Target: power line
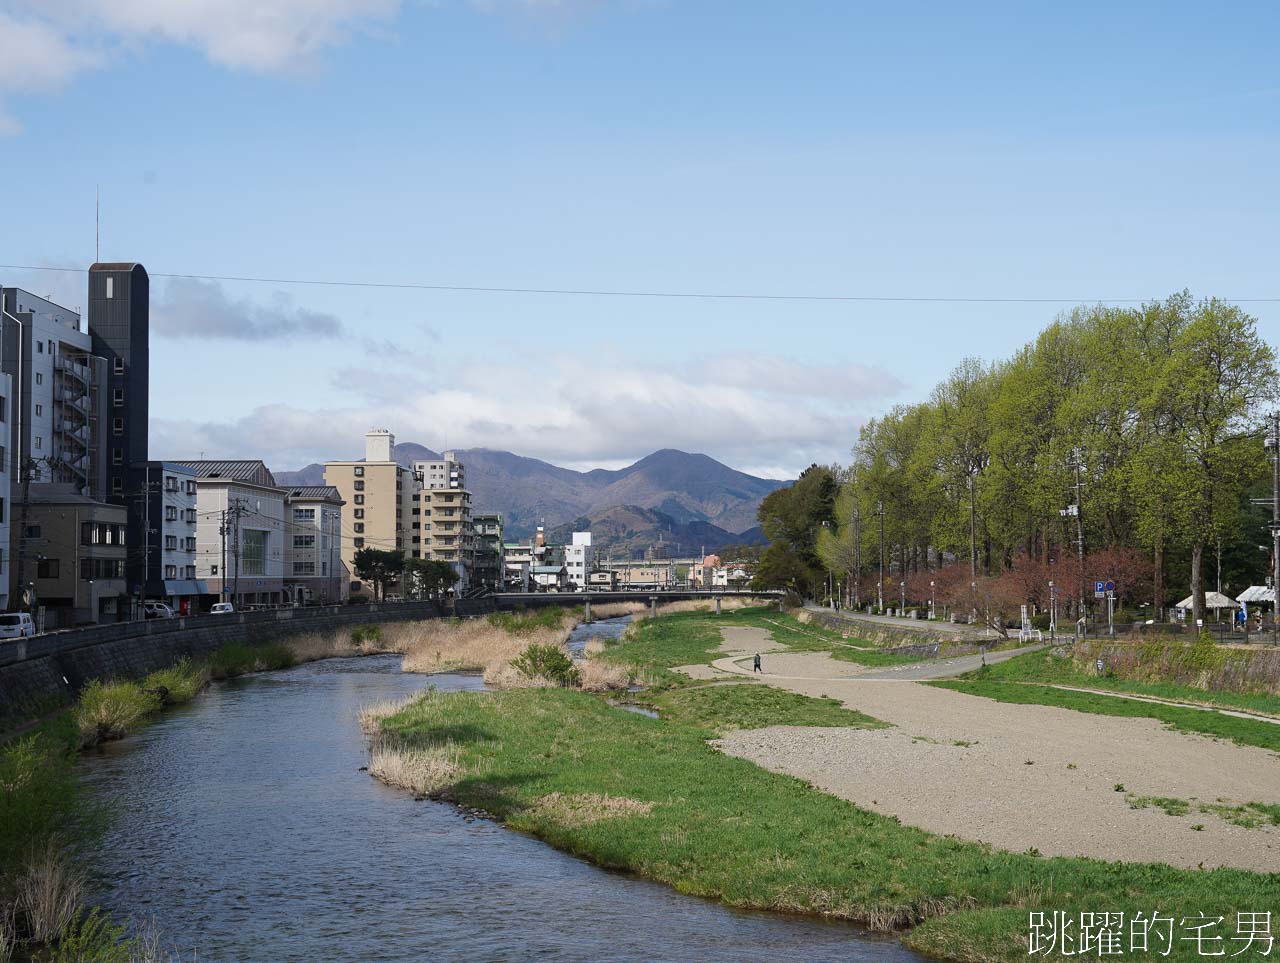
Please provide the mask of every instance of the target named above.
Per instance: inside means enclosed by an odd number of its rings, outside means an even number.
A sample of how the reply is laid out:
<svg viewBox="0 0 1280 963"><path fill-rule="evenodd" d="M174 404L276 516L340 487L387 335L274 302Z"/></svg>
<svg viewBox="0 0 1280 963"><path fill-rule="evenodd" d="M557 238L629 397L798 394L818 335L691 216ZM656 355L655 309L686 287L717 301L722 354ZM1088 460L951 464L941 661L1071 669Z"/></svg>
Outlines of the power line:
<svg viewBox="0 0 1280 963"><path fill-rule="evenodd" d="M149 272L151 277L163 278L331 287L476 293L701 300L816 302L1025 304L1115 304L1148 302L1150 297L1099 298L1027 297L953 297L861 295L780 294L573 288L547 288L492 285L460 285L413 282L380 282L368 281ZM0 269L84 273L86 269L71 267L0 264ZM1225 298L1235 303L1280 303L1280 297Z"/></svg>

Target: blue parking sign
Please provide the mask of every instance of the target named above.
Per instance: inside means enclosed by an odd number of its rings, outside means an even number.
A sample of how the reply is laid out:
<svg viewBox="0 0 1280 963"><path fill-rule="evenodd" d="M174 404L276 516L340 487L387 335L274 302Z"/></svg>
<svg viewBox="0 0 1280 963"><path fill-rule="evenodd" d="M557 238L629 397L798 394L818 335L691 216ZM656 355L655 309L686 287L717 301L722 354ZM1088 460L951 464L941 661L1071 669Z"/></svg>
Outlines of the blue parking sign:
<svg viewBox="0 0 1280 963"><path fill-rule="evenodd" d="M1094 590L1095 594L1102 594L1106 591L1107 585L1106 580L1095 580L1094 585Z"/></svg>

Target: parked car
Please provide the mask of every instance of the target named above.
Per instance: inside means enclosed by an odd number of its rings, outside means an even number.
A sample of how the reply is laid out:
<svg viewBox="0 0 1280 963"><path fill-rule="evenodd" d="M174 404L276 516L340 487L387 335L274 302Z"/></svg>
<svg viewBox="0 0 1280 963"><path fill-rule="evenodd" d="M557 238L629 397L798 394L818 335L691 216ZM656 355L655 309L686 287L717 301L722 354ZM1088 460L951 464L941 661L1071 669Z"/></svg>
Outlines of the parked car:
<svg viewBox="0 0 1280 963"><path fill-rule="evenodd" d="M209 614L227 614L234 613L235 609L233 603L227 602L214 603Z"/></svg>
<svg viewBox="0 0 1280 963"><path fill-rule="evenodd" d="M146 619L171 619L175 617L175 611L166 603L158 601L146 601L144 604L144 615Z"/></svg>
<svg viewBox="0 0 1280 963"><path fill-rule="evenodd" d="M35 635L35 625L30 613L21 612L19 613L8 613L0 614L0 638L20 638L31 637Z"/></svg>

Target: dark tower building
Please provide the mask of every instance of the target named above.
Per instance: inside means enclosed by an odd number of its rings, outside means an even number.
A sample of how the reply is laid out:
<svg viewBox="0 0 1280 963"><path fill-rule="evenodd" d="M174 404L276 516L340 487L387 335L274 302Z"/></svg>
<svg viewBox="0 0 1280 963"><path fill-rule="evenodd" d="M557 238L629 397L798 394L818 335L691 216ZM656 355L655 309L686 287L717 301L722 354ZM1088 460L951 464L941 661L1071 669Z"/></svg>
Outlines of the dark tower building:
<svg viewBox="0 0 1280 963"><path fill-rule="evenodd" d="M103 432L107 485L103 494L110 502L123 503L141 494L135 481L148 462L149 400L149 278L144 266L136 263L94 263L89 270L87 315L93 353L107 361L107 389L104 407L108 413L108 421ZM140 545L142 532L137 527L129 543L135 546Z"/></svg>

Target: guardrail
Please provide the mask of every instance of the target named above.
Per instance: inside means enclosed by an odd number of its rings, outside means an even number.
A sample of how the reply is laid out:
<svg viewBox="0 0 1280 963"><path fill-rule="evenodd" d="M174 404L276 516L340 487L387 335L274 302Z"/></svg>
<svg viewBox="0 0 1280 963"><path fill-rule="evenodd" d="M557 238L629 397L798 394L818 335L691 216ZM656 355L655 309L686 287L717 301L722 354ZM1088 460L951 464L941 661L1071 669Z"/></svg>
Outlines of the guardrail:
<svg viewBox="0 0 1280 963"><path fill-rule="evenodd" d="M405 618L435 618L442 614L441 604L433 601L314 606L146 620L99 625L45 634L23 639L0 640L0 666L63 653L89 646L138 637L162 636L198 627L289 622L304 631L308 622L344 615L357 620L362 614L371 617L392 612Z"/></svg>

